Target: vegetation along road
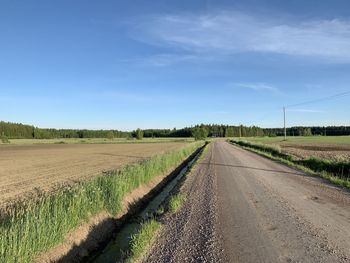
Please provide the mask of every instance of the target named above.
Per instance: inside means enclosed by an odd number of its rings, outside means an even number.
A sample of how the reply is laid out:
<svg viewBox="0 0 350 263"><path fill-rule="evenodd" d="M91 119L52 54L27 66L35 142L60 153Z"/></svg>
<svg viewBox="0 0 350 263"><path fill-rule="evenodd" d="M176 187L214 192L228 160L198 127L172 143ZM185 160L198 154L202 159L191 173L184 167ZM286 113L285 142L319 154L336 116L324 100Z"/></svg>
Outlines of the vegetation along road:
<svg viewBox="0 0 350 263"><path fill-rule="evenodd" d="M79 181L83 181L98 176L103 172L117 169L127 164L145 159L155 155L181 148L186 143L180 142L166 142L162 143L141 143L107 144L39 144L17 145L0 145L0 206L7 204L10 200L27 199L36 193L33 190L50 191L54 188L61 187L64 185L71 185Z"/></svg>
<svg viewBox="0 0 350 263"><path fill-rule="evenodd" d="M145 257L143 262L350 262L350 192L331 185L319 178L307 176L302 173L222 141L212 143L208 152L189 176L185 184L188 197L186 202L179 212L164 219L164 226L156 242Z"/></svg>

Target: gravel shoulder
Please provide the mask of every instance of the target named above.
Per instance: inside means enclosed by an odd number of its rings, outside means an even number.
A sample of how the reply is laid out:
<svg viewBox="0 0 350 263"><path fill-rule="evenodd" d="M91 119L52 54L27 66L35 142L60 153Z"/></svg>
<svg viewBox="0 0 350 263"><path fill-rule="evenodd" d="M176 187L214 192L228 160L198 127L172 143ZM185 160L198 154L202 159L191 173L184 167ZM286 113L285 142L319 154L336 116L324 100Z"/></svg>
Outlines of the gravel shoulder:
<svg viewBox="0 0 350 263"><path fill-rule="evenodd" d="M164 226L157 241L143 262L350 262L350 192L331 185L319 178L307 176L300 172L237 147L224 142L214 142L211 146L207 154L195 167L183 186L183 191L188 192L188 200L178 213L167 217L162 222Z"/></svg>
<svg viewBox="0 0 350 263"><path fill-rule="evenodd" d="M182 208L175 214L165 216L162 220L163 227L158 239L142 262L220 262L221 258L221 252L219 242L220 239L216 236L217 232L217 200L216 177L213 171L213 167L209 165L213 157L213 151L210 149L207 153L187 176L185 182L180 191L187 194L187 199Z"/></svg>

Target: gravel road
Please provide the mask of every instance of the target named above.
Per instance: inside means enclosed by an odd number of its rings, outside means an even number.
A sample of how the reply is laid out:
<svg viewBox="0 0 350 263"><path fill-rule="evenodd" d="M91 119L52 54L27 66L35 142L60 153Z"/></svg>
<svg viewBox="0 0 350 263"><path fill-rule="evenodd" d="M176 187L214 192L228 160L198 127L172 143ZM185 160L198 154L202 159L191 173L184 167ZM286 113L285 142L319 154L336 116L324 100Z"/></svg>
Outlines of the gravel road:
<svg viewBox="0 0 350 263"><path fill-rule="evenodd" d="M188 193L188 200L178 213L163 218L163 228L155 244L143 260L143 262L350 262L350 193L328 184L321 179L307 176L297 171L224 142L214 142L211 146L207 154L187 178L182 190Z"/></svg>

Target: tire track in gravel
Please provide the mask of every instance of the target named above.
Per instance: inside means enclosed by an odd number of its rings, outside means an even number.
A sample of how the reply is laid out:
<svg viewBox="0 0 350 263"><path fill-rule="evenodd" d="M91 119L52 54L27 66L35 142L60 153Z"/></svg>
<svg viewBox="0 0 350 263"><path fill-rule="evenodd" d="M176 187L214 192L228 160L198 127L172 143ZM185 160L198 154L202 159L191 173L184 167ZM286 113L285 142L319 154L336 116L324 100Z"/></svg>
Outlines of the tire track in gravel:
<svg viewBox="0 0 350 263"><path fill-rule="evenodd" d="M181 191L187 193L187 200L181 209L173 215L169 215L162 219L163 230L152 248L142 262L220 262L221 248L218 241L220 239L216 236L217 218L216 177L213 172L213 168L209 164L213 157L214 151L210 151L191 172L187 177ZM215 147L214 145L209 147Z"/></svg>

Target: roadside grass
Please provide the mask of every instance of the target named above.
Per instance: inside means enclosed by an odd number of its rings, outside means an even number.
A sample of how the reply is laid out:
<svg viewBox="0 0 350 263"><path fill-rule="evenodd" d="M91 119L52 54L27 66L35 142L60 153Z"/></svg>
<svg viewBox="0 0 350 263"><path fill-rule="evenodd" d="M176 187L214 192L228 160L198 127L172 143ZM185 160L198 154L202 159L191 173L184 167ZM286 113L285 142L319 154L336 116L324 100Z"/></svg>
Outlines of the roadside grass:
<svg viewBox="0 0 350 263"><path fill-rule="evenodd" d="M231 142L233 142L240 145L241 146L243 146L251 148L262 151L272 153L270 154L275 155L283 157L282 154L281 147L274 145L268 145L261 143L253 143L248 141L242 140L234 140Z"/></svg>
<svg viewBox="0 0 350 263"><path fill-rule="evenodd" d="M171 196L170 201L169 199L168 209L171 213L175 213L181 208L183 204L186 200L186 195L183 193L178 193L178 194Z"/></svg>
<svg viewBox="0 0 350 263"><path fill-rule="evenodd" d="M176 213L182 206L186 200L186 194L181 192L171 196L165 204L167 211L162 204L156 211L154 215L156 217L147 221L141 225L137 233L131 237L130 246L130 250L128 254L128 258L126 260L127 263L137 262L140 259L146 254L148 249L152 246L158 234L162 227L159 219L169 213ZM208 146L209 142L207 141L196 161L193 163L188 172L189 172L194 165L196 163L203 158L203 157L207 152L209 147Z"/></svg>
<svg viewBox="0 0 350 263"><path fill-rule="evenodd" d="M277 137L245 137L244 140L252 142L258 142L266 144L285 144L285 143L298 145L299 144L327 144L346 145L350 145L350 136L288 136L286 141L283 136L279 136ZM236 140L239 138L233 138Z"/></svg>
<svg viewBox="0 0 350 263"><path fill-rule="evenodd" d="M73 230L93 216L104 211L115 217L122 209L122 201L127 194L141 185L149 182L156 176L162 174L179 165L187 158L198 148L204 144L199 142L189 144L178 150L161 155L156 156L138 163L128 165L121 169L105 176L100 176L88 181L82 182L71 188L62 190L54 194L50 194L44 195L37 200L10 206L6 211L1 211L0 226L0 262L19 262L23 263L30 262L39 254L61 243L69 232Z"/></svg>
<svg viewBox="0 0 350 263"><path fill-rule="evenodd" d="M126 261L127 263L131 263L136 261L142 257L146 252L149 247L153 244L156 238L157 234L160 230L161 228L161 224L154 219L152 219L140 225L140 228L137 233L131 236L130 247L130 256Z"/></svg>
<svg viewBox="0 0 350 263"><path fill-rule="evenodd" d="M302 171L306 173L311 175L320 177L329 181L336 185L338 185L346 188L350 188L350 179L349 175L345 176L342 174L337 174L339 167L343 164L334 161L324 160L313 158L308 159L300 161L292 159L294 157L284 154L280 155L275 153L273 146L269 152L270 147L265 147L259 148L260 144L254 144L250 142L239 141L237 140L232 140L231 143L236 144L247 150L254 152L258 154L274 160L278 161L291 167ZM337 168L334 170L329 171L333 165ZM349 167L350 163L346 161L345 166ZM344 173L344 168L342 170Z"/></svg>
<svg viewBox="0 0 350 263"><path fill-rule="evenodd" d="M181 192L178 193L173 195L172 194L168 202L168 211L170 211L172 213L176 213L183 205L186 202L187 198L186 194ZM190 172L195 163L198 163L205 155L208 152L210 141L207 140L205 145L197 159L190 169L189 168L188 173ZM163 206L162 209L164 210Z"/></svg>

